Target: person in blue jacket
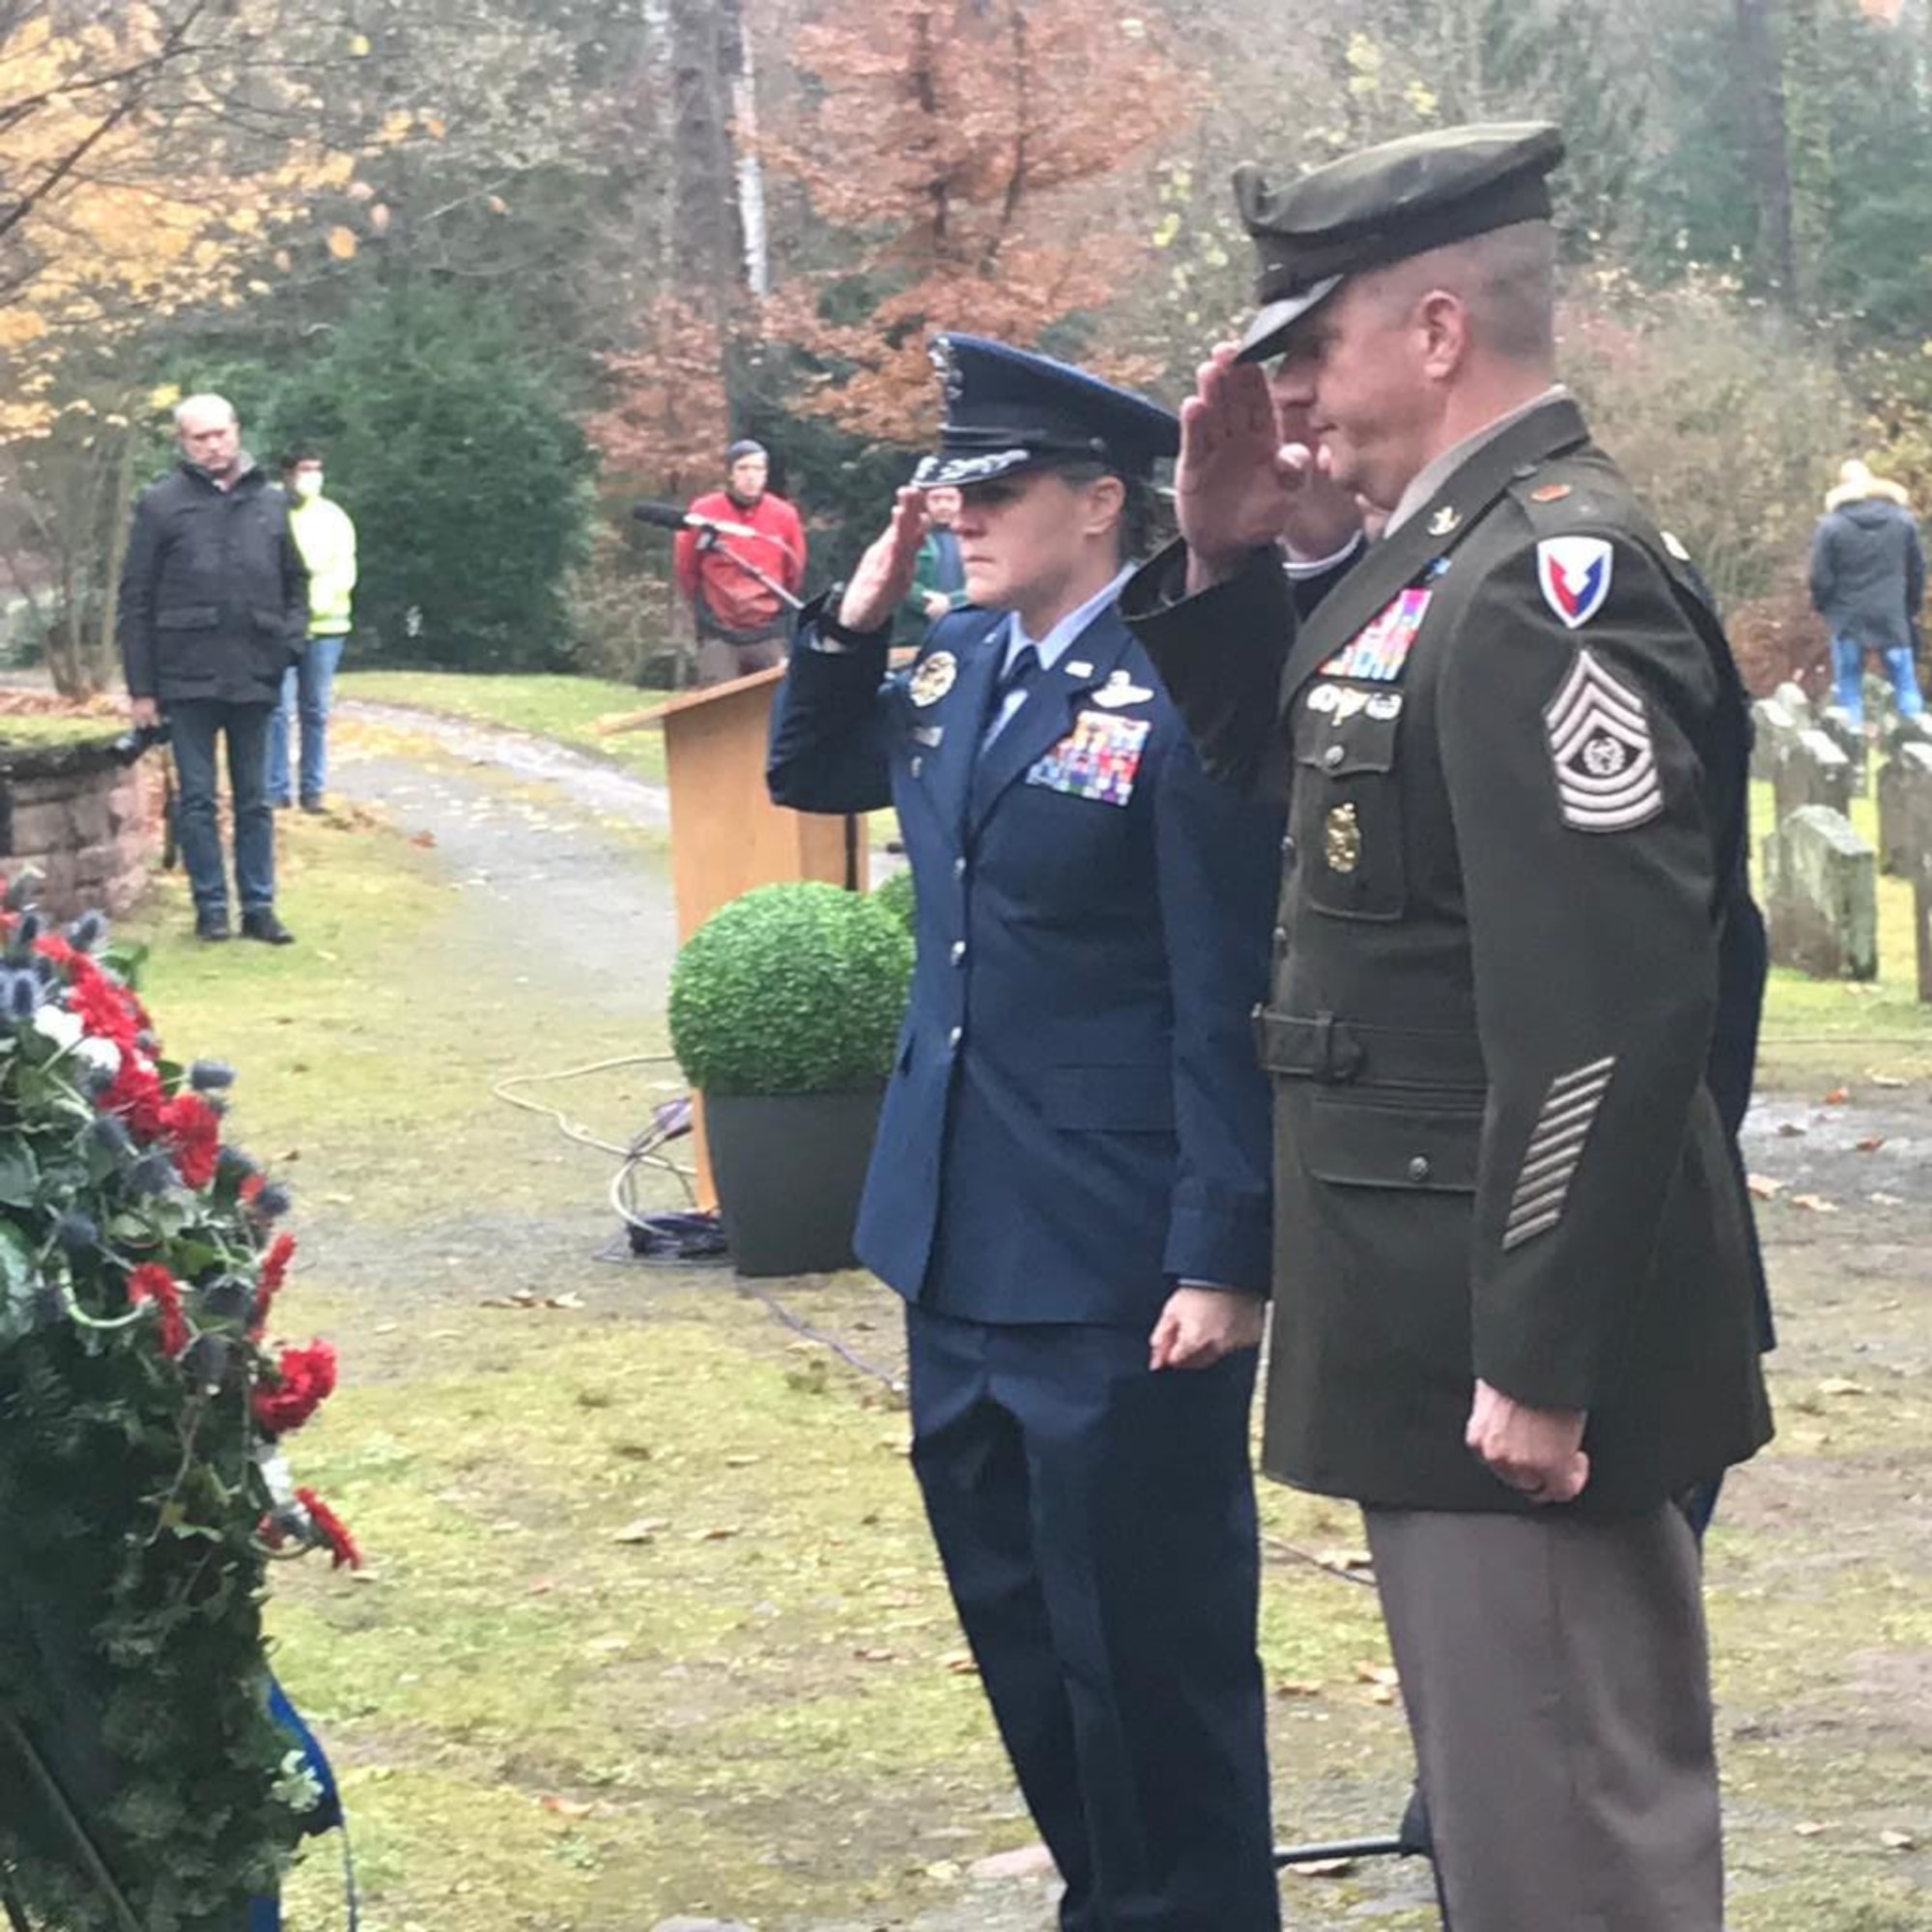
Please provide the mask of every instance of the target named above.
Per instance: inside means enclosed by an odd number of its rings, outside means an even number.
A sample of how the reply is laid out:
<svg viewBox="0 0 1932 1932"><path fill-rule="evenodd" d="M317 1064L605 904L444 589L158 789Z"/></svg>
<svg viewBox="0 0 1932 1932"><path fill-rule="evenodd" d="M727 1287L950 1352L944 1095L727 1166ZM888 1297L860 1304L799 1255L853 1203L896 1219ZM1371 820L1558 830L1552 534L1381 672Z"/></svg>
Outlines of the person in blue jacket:
<svg viewBox="0 0 1932 1932"><path fill-rule="evenodd" d="M918 964L861 1213L857 1253L906 1300L915 1467L955 1603L1023 1792L1063 1877L1062 1932L1271 1932L1278 1925L1257 1632L1258 1548L1247 1425L1269 1271L1271 1126L1249 1017L1268 975L1282 820L1208 780L1115 600L1147 528L1154 466L1179 447L1175 416L1068 365L969 335L945 334L933 348L947 399L944 434L850 580L806 609L773 721L769 787L780 805L836 814L895 807L916 884ZM911 582L925 524L923 490L959 489L958 532L972 607L938 620L907 670L887 674L888 633Z"/></svg>

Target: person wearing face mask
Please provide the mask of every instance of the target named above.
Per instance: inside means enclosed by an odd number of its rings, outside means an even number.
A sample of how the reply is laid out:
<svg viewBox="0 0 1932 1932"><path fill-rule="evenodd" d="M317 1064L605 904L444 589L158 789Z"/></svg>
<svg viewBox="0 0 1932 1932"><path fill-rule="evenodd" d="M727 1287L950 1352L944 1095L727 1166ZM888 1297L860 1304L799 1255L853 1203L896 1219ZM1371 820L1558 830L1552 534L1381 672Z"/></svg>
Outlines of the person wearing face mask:
<svg viewBox="0 0 1932 1932"><path fill-rule="evenodd" d="M353 599L357 574L355 526L347 512L325 494L325 468L320 452L303 447L285 456L282 467L284 488L290 499L288 522L309 574L310 614L306 645L296 665L289 669L270 726L267 783L270 803L279 810L292 804L291 715L299 720L299 799L303 811L323 811L327 781L327 740L334 677L353 624Z"/></svg>
<svg viewBox="0 0 1932 1932"><path fill-rule="evenodd" d="M1264 1321L1269 1218L1267 1097L1248 1017L1267 977L1281 816L1210 781L1115 602L1152 520L1154 467L1178 446L1172 413L1068 365L979 337L947 333L933 347L947 405L940 440L848 582L806 608L775 711L767 780L777 804L825 813L896 808L917 894L917 976L857 1228L857 1254L905 1300L914 1467L958 1612L1026 1801L1065 1882L1061 1932L1277 1932L1262 1678L1256 1648L1259 1563L1247 1421ZM931 492L952 491L966 606L937 616L910 667L889 670L888 636L914 583Z"/></svg>

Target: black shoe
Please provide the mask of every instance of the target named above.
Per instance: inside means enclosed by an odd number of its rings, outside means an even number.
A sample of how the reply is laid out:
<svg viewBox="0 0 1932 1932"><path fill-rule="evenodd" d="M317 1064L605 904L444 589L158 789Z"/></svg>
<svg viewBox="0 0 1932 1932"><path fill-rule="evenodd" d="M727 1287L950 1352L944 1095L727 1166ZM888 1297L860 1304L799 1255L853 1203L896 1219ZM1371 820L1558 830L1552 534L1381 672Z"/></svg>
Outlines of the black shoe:
<svg viewBox="0 0 1932 1932"><path fill-rule="evenodd" d="M279 920L271 908L262 908L243 913L241 929L242 937L270 945L283 946L295 943L295 936Z"/></svg>
<svg viewBox="0 0 1932 1932"><path fill-rule="evenodd" d="M195 935L198 940L209 943L227 942L232 935L226 911L218 913L211 912L198 913L195 922Z"/></svg>

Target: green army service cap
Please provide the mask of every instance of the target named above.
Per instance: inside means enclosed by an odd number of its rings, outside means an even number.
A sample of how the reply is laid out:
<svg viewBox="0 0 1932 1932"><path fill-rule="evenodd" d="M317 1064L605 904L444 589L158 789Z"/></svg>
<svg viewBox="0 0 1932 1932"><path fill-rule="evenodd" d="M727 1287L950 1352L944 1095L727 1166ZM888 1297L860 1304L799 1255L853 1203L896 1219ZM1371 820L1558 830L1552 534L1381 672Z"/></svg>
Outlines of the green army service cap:
<svg viewBox="0 0 1932 1932"><path fill-rule="evenodd" d="M1335 291L1349 274L1388 264L1505 226L1551 215L1548 176L1563 158L1561 131L1548 122L1472 125L1413 135L1363 150L1271 189L1257 165L1245 162L1235 172L1234 186L1240 214L1259 254L1258 292L1261 309L1245 333L1238 359L1251 362L1278 353L1290 328Z"/></svg>

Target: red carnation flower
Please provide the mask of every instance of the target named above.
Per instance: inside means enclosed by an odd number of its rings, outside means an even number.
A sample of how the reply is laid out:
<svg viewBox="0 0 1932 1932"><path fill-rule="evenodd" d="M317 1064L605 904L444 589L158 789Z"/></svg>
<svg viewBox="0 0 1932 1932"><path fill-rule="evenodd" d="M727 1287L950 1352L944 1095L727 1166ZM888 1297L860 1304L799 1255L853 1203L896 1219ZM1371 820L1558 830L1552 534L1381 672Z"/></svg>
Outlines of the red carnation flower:
<svg viewBox="0 0 1932 1932"><path fill-rule="evenodd" d="M159 1340L163 1352L171 1358L177 1357L185 1350L189 1338L180 1287L166 1267L158 1264L144 1264L131 1270L128 1285L128 1297L130 1304L137 1307L153 1304L159 1308Z"/></svg>
<svg viewBox="0 0 1932 1932"><path fill-rule="evenodd" d="M283 1350L274 1369L278 1386L257 1388L252 1400L253 1412L259 1427L269 1435L279 1436L301 1427L336 1387L337 1362L335 1350L327 1343L315 1342L308 1350Z"/></svg>
<svg viewBox="0 0 1932 1932"><path fill-rule="evenodd" d="M76 955L70 982L70 1003L91 1035L113 1041L125 1056L136 1052L136 1040L146 1023L130 996L83 955Z"/></svg>
<svg viewBox="0 0 1932 1932"><path fill-rule="evenodd" d="M220 1150L218 1116L199 1094L188 1093L165 1102L161 1110L161 1132L174 1154L184 1180L192 1188L201 1188L213 1181Z"/></svg>
<svg viewBox="0 0 1932 1932"><path fill-rule="evenodd" d="M99 1112L121 1114L137 1139L151 1142L162 1131L165 1097L158 1074L132 1053L124 1051L123 1064L114 1080L98 1101Z"/></svg>
<svg viewBox="0 0 1932 1932"><path fill-rule="evenodd" d="M267 1184L265 1176L258 1173L248 1176L243 1179L238 1191L240 1200L243 1203L252 1205Z"/></svg>
<svg viewBox="0 0 1932 1932"><path fill-rule="evenodd" d="M296 1237L284 1232L275 1237L263 1258L260 1274L261 1287L254 1321L250 1329L251 1337L258 1339L268 1328L274 1302L285 1283L290 1264L297 1249Z"/></svg>
<svg viewBox="0 0 1932 1932"><path fill-rule="evenodd" d="M298 1489L298 1498L310 1515L316 1531L331 1554L332 1568L349 1567L359 1570L362 1563L361 1554L346 1525L310 1489Z"/></svg>
<svg viewBox="0 0 1932 1932"><path fill-rule="evenodd" d="M76 960L83 956L62 936L49 934L42 937L35 942L34 950L39 955L64 967L71 968Z"/></svg>

